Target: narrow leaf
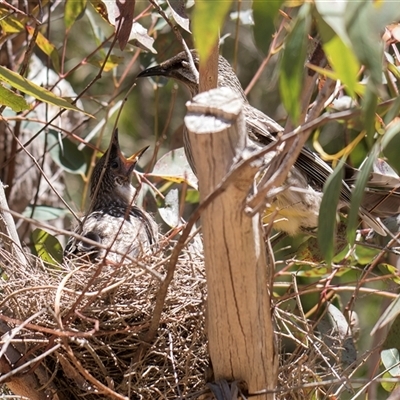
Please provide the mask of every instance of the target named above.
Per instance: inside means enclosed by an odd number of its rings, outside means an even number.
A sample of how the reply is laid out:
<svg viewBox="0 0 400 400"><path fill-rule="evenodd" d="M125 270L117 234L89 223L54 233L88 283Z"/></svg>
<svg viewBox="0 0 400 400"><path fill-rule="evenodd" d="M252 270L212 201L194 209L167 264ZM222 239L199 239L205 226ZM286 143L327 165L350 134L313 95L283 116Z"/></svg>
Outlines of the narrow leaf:
<svg viewBox="0 0 400 400"><path fill-rule="evenodd" d="M58 52L54 45L42 34L39 31L36 39L36 43L41 50L47 55L49 56L52 61L53 66L56 72L60 72L60 61ZM30 35L34 35L33 34L35 30L32 26L27 26L27 29Z"/></svg>
<svg viewBox="0 0 400 400"><path fill-rule="evenodd" d="M109 56L104 64L105 59L105 55L99 52L99 53L92 54L94 55L88 59L88 63L95 66L100 68L103 67L104 72L107 72L115 68L123 62L124 58L112 54L110 55Z"/></svg>
<svg viewBox="0 0 400 400"><path fill-rule="evenodd" d="M400 350L400 315L397 315L392 324L390 327L389 331L385 340L382 346L383 349L396 349Z"/></svg>
<svg viewBox="0 0 400 400"><path fill-rule="evenodd" d="M102 0L89 0L95 10L103 19L109 23L110 23L109 17L108 14L108 10L106 6L107 2L105 3L104 4Z"/></svg>
<svg viewBox="0 0 400 400"><path fill-rule="evenodd" d="M68 210L64 208L59 208L48 206L37 205L36 207L29 206L24 210L23 215L27 217L32 218L39 221L48 221L60 218L62 218L68 214L70 214Z"/></svg>
<svg viewBox="0 0 400 400"><path fill-rule="evenodd" d="M300 114L300 104L299 100L301 93L303 80L304 68L307 52L308 34L311 25L310 4L305 3L300 10L293 27L286 40L285 47L281 63L281 71L279 85L283 103L294 124L297 124Z"/></svg>
<svg viewBox="0 0 400 400"><path fill-rule="evenodd" d="M0 65L0 81L6 82L13 87L37 99L46 103L51 104L58 107L81 112L85 114L90 116L91 115L82 110L76 107L63 98L58 96L46 89L37 85L18 74Z"/></svg>
<svg viewBox="0 0 400 400"><path fill-rule="evenodd" d="M346 46L351 47L351 42L348 36L345 23L346 3L345 1L338 1L315 0L315 5L319 15L323 20L340 38Z"/></svg>
<svg viewBox="0 0 400 400"><path fill-rule="evenodd" d="M366 138L369 145L372 145L374 136L376 131L375 126L375 115L378 102L378 97L374 88L373 82L368 80L367 89L362 102L362 109L364 124L367 133Z"/></svg>
<svg viewBox="0 0 400 400"><path fill-rule="evenodd" d="M322 252L328 265L330 265L334 255L336 231L336 220L338 204L342 185L344 161L343 158L327 180L323 189L323 197L321 203L318 221L318 229L317 236L319 245Z"/></svg>
<svg viewBox="0 0 400 400"><path fill-rule="evenodd" d="M87 0L66 0L65 4L64 15L64 21L66 29L69 30L75 22L77 19L81 18L85 11L86 7Z"/></svg>
<svg viewBox="0 0 400 400"><path fill-rule="evenodd" d="M351 204L348 219L347 233L347 237L350 243L353 244L355 239L355 232L358 225L358 215L362 200L364 196L364 191L371 171L373 167L375 161L379 153L378 147L376 144L367 159L364 163L359 174L357 175L357 179L354 187L352 191Z"/></svg>
<svg viewBox="0 0 400 400"><path fill-rule="evenodd" d="M158 52L154 49L153 45L154 43L154 39L148 34L146 29L140 24L140 23L137 22L133 23L129 38L129 42L131 42L136 46L146 51L151 51L154 55Z"/></svg>
<svg viewBox="0 0 400 400"><path fill-rule="evenodd" d="M83 152L79 151L76 145L67 138L61 140L58 133L54 130L50 129L48 136L48 146L50 154L55 163L59 166L64 170L72 174L78 174L83 175L86 170L86 161Z"/></svg>
<svg viewBox="0 0 400 400"><path fill-rule="evenodd" d="M167 0L168 5L170 6L170 11L171 9L172 16L176 23L189 33L191 33L190 29L189 28L189 19L186 13L185 5L185 1L183 0Z"/></svg>
<svg viewBox="0 0 400 400"><path fill-rule="evenodd" d="M387 308L383 313L381 317L379 318L371 332L371 335L374 335L377 330L382 328L392 321L396 318L397 318L400 313L400 296L398 296ZM399 337L400 339L400 334Z"/></svg>
<svg viewBox="0 0 400 400"><path fill-rule="evenodd" d="M116 3L118 7L119 11L119 15L116 20L116 28L120 28L117 31L117 36L120 49L123 50L125 47L130 37L133 24L134 12L135 4L135 0L123 1L119 1L117 0Z"/></svg>
<svg viewBox="0 0 400 400"><path fill-rule="evenodd" d="M375 29L373 20L380 12L380 7L373 7L372 2L366 1L367 2L348 1L346 8L345 18L348 35L351 41L353 50L359 61L369 69L369 76L375 92L378 92L382 81L383 45L381 39L381 34Z"/></svg>
<svg viewBox="0 0 400 400"><path fill-rule="evenodd" d="M381 359L383 364L388 371L392 377L399 377L400 375L400 361L399 352L400 351L395 348L389 348L391 349L383 350L381 353Z"/></svg>
<svg viewBox="0 0 400 400"><path fill-rule="evenodd" d="M13 111L18 112L29 109L29 105L23 97L0 85L0 104L4 106L10 107Z"/></svg>
<svg viewBox="0 0 400 400"><path fill-rule="evenodd" d="M197 0L194 9L192 18L193 32L196 48L198 49L200 60L207 60L213 47L218 41L219 32L223 25L225 17L230 7L232 0L219 1Z"/></svg>
<svg viewBox="0 0 400 400"><path fill-rule="evenodd" d="M178 226L180 222L179 207L179 193L178 189L171 189L167 194L165 198L165 207L159 207L158 210L160 215L166 224L172 228L174 228Z"/></svg>
<svg viewBox="0 0 400 400"><path fill-rule="evenodd" d="M158 160L151 174L147 174L150 176L157 177L164 179L168 181L179 183L185 182L193 188L197 189L197 178L193 173L190 167L184 152L184 148L180 148L171 151Z"/></svg>
<svg viewBox="0 0 400 400"><path fill-rule="evenodd" d="M391 124L387 131L385 133L382 138L382 150L384 155L388 160L390 164L398 171L400 171L400 162L399 153L398 149L400 148L400 122L398 121Z"/></svg>
<svg viewBox="0 0 400 400"><path fill-rule="evenodd" d="M23 31L24 31L24 24L18 19L16 15L11 13L7 10L4 8L0 8L0 26L4 32L10 34L15 33L19 33Z"/></svg>
<svg viewBox="0 0 400 400"><path fill-rule="evenodd" d="M272 38L275 31L275 20L278 15L279 10L284 1L282 0L278 0L276 1L254 1L252 4L253 11L254 25L253 29L255 41L258 49L262 51L264 54L268 54L269 49Z"/></svg>
<svg viewBox="0 0 400 400"><path fill-rule="evenodd" d="M120 48L123 50L130 39L134 16L135 0L128 0L124 1L115 0L111 1L104 1L103 3L106 9L105 13L103 8L100 15L106 16L110 24L114 26L117 32L117 37Z"/></svg>
<svg viewBox="0 0 400 400"><path fill-rule="evenodd" d="M378 266L379 270L381 271L383 275L390 275L389 279L390 279L398 285L400 285L400 278L398 275L398 271L397 267L391 265L386 263L380 263ZM396 228L400 227L399 226L396 220Z"/></svg>
<svg viewBox="0 0 400 400"><path fill-rule="evenodd" d="M63 254L61 245L58 240L47 232L43 230L38 228L32 232L32 238L37 256L47 263L53 265L57 265L62 262Z"/></svg>
<svg viewBox="0 0 400 400"><path fill-rule="evenodd" d="M320 34L322 38L324 50L329 60L330 64L336 72L339 78L345 85L351 97L355 97L356 86L358 82L357 76L360 68L360 65L352 50L324 21L321 17L317 19Z"/></svg>

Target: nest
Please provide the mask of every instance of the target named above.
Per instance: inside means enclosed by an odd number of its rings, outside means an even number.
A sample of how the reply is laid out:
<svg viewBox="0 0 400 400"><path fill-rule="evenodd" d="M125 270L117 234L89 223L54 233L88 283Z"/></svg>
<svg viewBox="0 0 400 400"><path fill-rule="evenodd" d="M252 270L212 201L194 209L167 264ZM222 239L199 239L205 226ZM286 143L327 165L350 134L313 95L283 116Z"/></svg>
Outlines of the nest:
<svg viewBox="0 0 400 400"><path fill-rule="evenodd" d="M116 267L105 265L84 264L71 266L46 265L39 259L31 257L31 263L23 267L2 249L0 257L4 261L0 302L1 306L1 324L3 334L3 351L12 346L22 355L12 366L11 376L18 368L18 374L35 374L48 398L57 399L155 399L203 399L214 398L207 384L207 374L210 369L205 328L205 311L206 283L202 255L193 250L186 249L180 256L154 337L151 342L147 341L160 286L159 276L165 276L169 258L162 254L143 257L138 263ZM320 385L325 393L335 387L330 382L327 387L322 379L330 380L338 376L341 363L329 347L321 340L313 335L309 322L286 310L283 302L275 311L280 358L280 366L277 399L308 399ZM307 339L299 341L300 335ZM330 357L329 364L323 360ZM307 341L314 345L306 346Z"/></svg>
<svg viewBox="0 0 400 400"><path fill-rule="evenodd" d="M45 265L40 259L33 259L28 267L22 267L3 251L1 257L8 260L8 266L3 274L1 301L1 313L10 327L18 327L8 344L19 347L19 351L27 356L21 358L15 368L25 365L24 373L30 372L40 364L46 376L42 384L49 393L56 387L59 399L90 399L111 398L150 399L154 398L175 399L204 389L204 374L208 366L204 321L205 279L201 257L185 252L181 254L173 281L170 286L155 339L150 347L143 342L152 321L156 298L160 284L155 274L165 275L167 260L159 256L147 256L138 261L149 270L133 265L124 265L117 267L83 264L71 269L64 266ZM39 363L37 357L45 352L49 354Z"/></svg>

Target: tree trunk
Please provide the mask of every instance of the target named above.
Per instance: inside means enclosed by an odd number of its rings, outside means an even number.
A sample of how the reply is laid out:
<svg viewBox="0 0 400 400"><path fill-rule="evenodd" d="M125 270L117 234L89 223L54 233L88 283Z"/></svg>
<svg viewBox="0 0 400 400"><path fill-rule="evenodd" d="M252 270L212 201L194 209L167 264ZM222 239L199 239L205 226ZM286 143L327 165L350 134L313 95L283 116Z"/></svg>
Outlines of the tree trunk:
<svg viewBox="0 0 400 400"><path fill-rule="evenodd" d="M199 180L200 195L201 203L217 189L220 193L204 210L201 217L203 235L208 292L207 323L210 355L216 380L222 379L244 381L249 394L261 393L254 399L275 399L274 393L266 394L265 390L272 390L276 387L278 363L274 345L274 337L268 281L268 269L273 269L272 265L266 265L266 251L260 215L250 217L244 213L245 203L258 168L255 164L245 164L235 170L229 184L220 185L237 160L246 152L246 133L241 101L229 88L220 88L198 94L188 106L188 112L185 121L190 136L191 146Z"/></svg>

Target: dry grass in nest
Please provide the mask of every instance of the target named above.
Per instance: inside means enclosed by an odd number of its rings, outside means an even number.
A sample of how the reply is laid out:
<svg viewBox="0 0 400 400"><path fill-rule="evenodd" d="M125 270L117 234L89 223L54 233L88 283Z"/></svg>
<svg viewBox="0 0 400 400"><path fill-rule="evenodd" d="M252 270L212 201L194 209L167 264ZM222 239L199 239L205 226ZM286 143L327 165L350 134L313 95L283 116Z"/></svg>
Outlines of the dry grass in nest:
<svg viewBox="0 0 400 400"><path fill-rule="evenodd" d="M28 267L21 267L4 249L0 255L4 270L0 296L2 329L17 328L3 336L3 350L11 345L24 355L13 368L21 367L21 374L34 372L45 390L55 399L97 399L101 398L128 399L204 399L213 397L206 385L206 374L209 369L209 360L205 330L205 312L206 284L202 256L186 249L181 255L166 300L156 337L151 346L146 347L143 340L152 320L160 281L154 275L136 265L111 266L83 265L74 268L47 266L39 259L31 257ZM325 392L338 386L325 381L339 378L341 366L335 355L313 331L309 322L284 310L284 306L275 309L279 342L280 364L277 399L307 399L321 386ZM159 275L165 275L168 260L159 255L144 257L140 262Z"/></svg>
<svg viewBox="0 0 400 400"><path fill-rule="evenodd" d="M114 398L147 399L157 398L175 399L204 389L204 373L208 365L204 320L205 279L201 257L185 252L181 255L166 301L155 341L150 348L143 347L142 337L149 329L160 281L148 272L134 265L124 265L119 267L86 265L75 268L45 266L39 259L31 258L28 268L22 267L3 251L0 258L7 260L2 284L1 311L4 320L12 327L20 326L10 344L26 347L23 353L30 356L20 360L18 366L27 363L24 372L35 366L33 359L46 351L51 350L43 362L47 377L59 393L59 398L77 399L84 395L85 399ZM147 256L140 261L159 274L164 275L166 263L160 256ZM22 326L28 321L29 325Z"/></svg>

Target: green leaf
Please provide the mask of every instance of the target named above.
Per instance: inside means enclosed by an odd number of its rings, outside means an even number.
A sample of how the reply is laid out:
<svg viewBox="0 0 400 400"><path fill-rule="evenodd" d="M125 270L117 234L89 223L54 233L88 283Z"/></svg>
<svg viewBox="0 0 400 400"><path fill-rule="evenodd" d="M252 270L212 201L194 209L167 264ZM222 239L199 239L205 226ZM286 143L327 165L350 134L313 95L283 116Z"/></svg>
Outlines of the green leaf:
<svg viewBox="0 0 400 400"><path fill-rule="evenodd" d="M394 348L400 350L400 315L397 315L390 328L386 338L382 346L383 349L390 349Z"/></svg>
<svg viewBox="0 0 400 400"><path fill-rule="evenodd" d="M369 248L362 245L357 245L354 252L355 258L358 264L363 266L371 264L371 260L372 260L381 252L377 249L373 248Z"/></svg>
<svg viewBox="0 0 400 400"><path fill-rule="evenodd" d="M365 162L364 162L360 173L358 174L354 189L352 191L351 205L348 220L347 236L350 243L353 243L355 238L355 232L358 221L358 212L364 196L364 191L376 160L381 152L389 148L388 144L395 138L397 138L400 131L400 123L394 123L383 136L381 140L376 142ZM370 92L374 99L377 97L371 92Z"/></svg>
<svg viewBox="0 0 400 400"><path fill-rule="evenodd" d="M188 189L186 193L185 202L187 203L194 204L198 204L200 201L199 191L197 190L192 189Z"/></svg>
<svg viewBox="0 0 400 400"><path fill-rule="evenodd" d="M52 158L55 162L58 165L64 170L72 174L77 174L84 175L86 171L86 160L83 152L79 151L76 145L67 138L61 139L59 133L54 130L50 129L48 135L48 146L50 154Z"/></svg>
<svg viewBox="0 0 400 400"><path fill-rule="evenodd" d="M354 56L353 51L333 30L322 18L317 18L319 29L323 43L323 48L329 60L329 62L337 74L337 77L345 84L350 96L354 98L356 93L356 86L358 82L357 76L360 68L360 65L356 57Z"/></svg>
<svg viewBox="0 0 400 400"><path fill-rule="evenodd" d="M349 214L348 218L347 235L350 244L353 244L355 239L355 232L358 225L358 215L362 200L364 196L364 191L371 171L375 161L379 153L378 146L375 145L373 149L367 159L363 165L359 174L358 174L354 189L352 191L351 202Z"/></svg>
<svg viewBox="0 0 400 400"><path fill-rule="evenodd" d="M46 89L45 89L26 79L20 75L0 65L0 81L5 82L24 93L29 95L39 100L44 102L58 107L81 112L87 115L92 116L76 107L63 98L58 96Z"/></svg>
<svg viewBox="0 0 400 400"><path fill-rule="evenodd" d="M392 276L388 278L390 279L398 285L400 285L400 278L398 275L398 269L395 267L389 264L385 263L380 263L378 266L379 270L385 275L390 275Z"/></svg>
<svg viewBox="0 0 400 400"><path fill-rule="evenodd" d="M13 111L18 112L29 109L29 106L25 99L20 95L15 93L12 91L0 85L0 104L11 108Z"/></svg>
<svg viewBox="0 0 400 400"><path fill-rule="evenodd" d="M371 146L373 142L373 138L375 134L376 130L375 125L375 114L378 102L378 97L370 80L367 85L367 89L364 97L362 103L362 111L364 126L367 132L366 137L368 144Z"/></svg>
<svg viewBox="0 0 400 400"><path fill-rule="evenodd" d="M65 4L64 15L64 21L66 29L69 30L75 22L77 19L81 18L85 11L86 7L87 0L66 0Z"/></svg>
<svg viewBox="0 0 400 400"><path fill-rule="evenodd" d="M380 86L382 83L382 74L383 44L381 38L382 32L387 25L400 18L400 9L397 3L389 1L378 1L380 2L368 1L359 2L355 1L347 1L345 16L345 21L348 35L352 43L352 47L360 62L368 68L371 81L375 92L379 94Z"/></svg>
<svg viewBox="0 0 400 400"><path fill-rule="evenodd" d="M344 161L343 158L325 183L323 190L323 197L321 203L318 221L318 229L317 236L319 245L322 252L328 265L330 265L335 251L336 221L338 204L342 185Z"/></svg>
<svg viewBox="0 0 400 400"><path fill-rule="evenodd" d="M113 69L117 67L119 65L124 61L124 57L119 57L111 54L107 59L105 63L104 63L106 55L100 52L94 54L88 59L88 63L95 66L100 68L103 67L104 72L108 72Z"/></svg>
<svg viewBox="0 0 400 400"><path fill-rule="evenodd" d="M400 359L399 352L400 351L395 348L390 348L392 349L383 350L381 353L381 359L383 364L388 371L391 376L394 377L400 377Z"/></svg>
<svg viewBox="0 0 400 400"><path fill-rule="evenodd" d="M201 62L205 62L208 58L212 49L218 41L219 33L223 25L224 20L231 4L232 0L218 1L200 0L196 0L195 7L192 16L193 33L195 45L198 50Z"/></svg>
<svg viewBox="0 0 400 400"><path fill-rule="evenodd" d="M382 150L387 148L389 143L392 143L392 140L396 138L400 132L400 123L398 120L395 124L394 122L385 133L382 138L381 145Z"/></svg>
<svg viewBox="0 0 400 400"><path fill-rule="evenodd" d="M38 33L36 39L36 43L41 50L47 55L49 56L52 62L54 68L56 72L60 72L60 61L58 52L54 45L43 35L39 32ZM35 30L32 26L27 26L27 29L30 35L33 35Z"/></svg>
<svg viewBox="0 0 400 400"><path fill-rule="evenodd" d="M400 96L397 96L395 100L391 105L384 119L385 124L389 124L392 120L398 116L400 112Z"/></svg>
<svg viewBox="0 0 400 400"><path fill-rule="evenodd" d="M269 49L272 38L275 31L275 20L279 12L280 7L285 2L282 0L278 0L274 1L268 0L259 0L252 3L254 23L253 31L254 33L254 38L258 49L262 51L264 54L268 54Z"/></svg>
<svg viewBox="0 0 400 400"><path fill-rule="evenodd" d="M146 175L149 176L158 177L171 182L180 183L186 182L189 185L195 189L197 189L197 178L193 173L189 165L186 157L183 148L179 148L171 151L158 160L151 174Z"/></svg>
<svg viewBox="0 0 400 400"><path fill-rule="evenodd" d="M393 378L391 374L388 372L386 372L382 375L381 379L381 383L380 383L383 389L390 393L392 393L395 389L399 387L399 383L391 381L389 380ZM386 398L390 400L390 396ZM384 350L385 352L388 350Z"/></svg>
<svg viewBox="0 0 400 400"><path fill-rule="evenodd" d="M32 218L39 221L47 221L55 219L62 218L70 212L64 208L59 208L48 206L43 206L39 205L34 207L29 206L24 210L23 215L27 217Z"/></svg>
<svg viewBox="0 0 400 400"><path fill-rule="evenodd" d="M395 170L399 172L400 170L400 159L399 155L400 141L400 135L396 135L391 142L391 145L386 147L386 148L383 152L384 157L388 160L389 164L395 168Z"/></svg>
<svg viewBox="0 0 400 400"><path fill-rule="evenodd" d="M294 124L297 125L300 115L300 97L302 88L304 71L304 66L307 54L308 33L311 25L310 4L305 3L301 8L291 31L285 41L285 47L281 63L279 87L283 103Z"/></svg>
<svg viewBox="0 0 400 400"><path fill-rule="evenodd" d="M395 168L399 173L400 169L400 161L398 149L400 148L400 121L392 124L382 137L382 148L384 156L388 159L390 165Z"/></svg>
<svg viewBox="0 0 400 400"><path fill-rule="evenodd" d="M332 2L324 0L315 0L315 4L317 11L319 15L323 20L341 39L349 48L351 46L351 42L348 36L346 29L345 22L346 2ZM324 32L320 32L322 36ZM320 23L320 21L317 22Z"/></svg>
<svg viewBox="0 0 400 400"><path fill-rule="evenodd" d="M374 327L371 332L372 336L377 330L382 328L395 319L398 319L398 317L400 313L400 296L398 296L387 308L383 313L376 323ZM384 348L391 348L393 347L400 348L400 347L394 346L389 346ZM400 331L399 333L399 341L400 339Z"/></svg>
<svg viewBox="0 0 400 400"><path fill-rule="evenodd" d="M58 240L47 232L41 229L37 228L32 233L32 238L37 256L41 258L45 262L51 265L57 265L61 263L63 258L63 254L62 247Z"/></svg>
<svg viewBox="0 0 400 400"><path fill-rule="evenodd" d="M4 8L0 8L0 26L5 33L11 34L15 33L19 33L25 30L24 24L20 21L16 15L9 11Z"/></svg>

